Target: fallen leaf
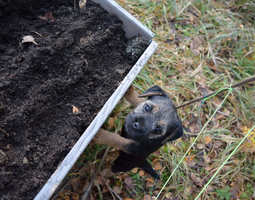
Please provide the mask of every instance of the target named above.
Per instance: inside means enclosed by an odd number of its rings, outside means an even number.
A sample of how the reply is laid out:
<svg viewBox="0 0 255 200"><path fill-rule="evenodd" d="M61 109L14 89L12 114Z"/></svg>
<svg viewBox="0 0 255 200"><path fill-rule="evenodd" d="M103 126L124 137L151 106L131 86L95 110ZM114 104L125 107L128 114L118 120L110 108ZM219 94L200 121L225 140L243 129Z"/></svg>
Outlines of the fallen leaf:
<svg viewBox="0 0 255 200"><path fill-rule="evenodd" d="M134 168L130 171L133 173L137 173L139 168L135 167L137 168Z"/></svg>
<svg viewBox="0 0 255 200"><path fill-rule="evenodd" d="M147 181L146 184L146 188L150 188L154 186L154 180L152 183L151 181Z"/></svg>
<svg viewBox="0 0 255 200"><path fill-rule="evenodd" d="M104 169L103 170L101 173L103 177L108 178L116 174L112 172L110 168L106 168Z"/></svg>
<svg viewBox="0 0 255 200"><path fill-rule="evenodd" d="M109 127L107 128L112 129L116 128L116 127L115 123L114 123L117 118L117 116L113 117L109 117L108 124Z"/></svg>
<svg viewBox="0 0 255 200"><path fill-rule="evenodd" d="M162 169L162 165L157 159L157 162L153 162L155 170L157 171L161 169Z"/></svg>
<svg viewBox="0 0 255 200"><path fill-rule="evenodd" d="M197 186L202 187L202 179L201 178L196 176L195 174L191 174L191 178Z"/></svg>
<svg viewBox="0 0 255 200"><path fill-rule="evenodd" d="M73 179L70 184L71 184L73 191L75 191L79 188L81 184L80 183L81 180L80 177L77 177Z"/></svg>
<svg viewBox="0 0 255 200"><path fill-rule="evenodd" d="M210 163L211 161L210 157L206 156L203 157L206 163Z"/></svg>
<svg viewBox="0 0 255 200"><path fill-rule="evenodd" d="M169 199L172 197L172 193L170 192L169 192L165 194L165 196L168 200Z"/></svg>
<svg viewBox="0 0 255 200"><path fill-rule="evenodd" d="M121 191L121 187L119 185L115 185L113 188L114 192L116 192L118 195Z"/></svg>
<svg viewBox="0 0 255 200"><path fill-rule="evenodd" d="M193 161L194 157L195 156L187 156L183 159L189 163L192 161Z"/></svg>
<svg viewBox="0 0 255 200"><path fill-rule="evenodd" d="M197 146L198 149L203 149L204 147L205 146L201 143L197 144Z"/></svg>
<svg viewBox="0 0 255 200"><path fill-rule="evenodd" d="M225 144L221 141L217 140L215 142L214 140L214 145L213 145L215 149L216 149L224 145Z"/></svg>
<svg viewBox="0 0 255 200"><path fill-rule="evenodd" d="M28 36L24 36L22 39L22 43L33 43L37 45L37 42L36 44L35 39L30 35L26 35Z"/></svg>
<svg viewBox="0 0 255 200"><path fill-rule="evenodd" d="M128 188L131 188L129 189L133 188L133 181L131 177L128 177L124 179L124 182Z"/></svg>
<svg viewBox="0 0 255 200"><path fill-rule="evenodd" d="M200 55L203 50L202 43L201 39L199 37L195 37L191 42L190 44L190 48L194 55L196 56Z"/></svg>
<svg viewBox="0 0 255 200"><path fill-rule="evenodd" d="M79 113L79 109L73 105L72 104L73 108L73 112L74 114L78 114Z"/></svg>
<svg viewBox="0 0 255 200"><path fill-rule="evenodd" d="M145 194L143 198L143 200L151 200L151 195L147 194Z"/></svg>
<svg viewBox="0 0 255 200"><path fill-rule="evenodd" d="M233 183L232 183L230 191L231 193L231 200L239 199L240 195L241 196L239 180L238 179Z"/></svg>
<svg viewBox="0 0 255 200"><path fill-rule="evenodd" d="M72 199L75 200L79 200L79 194L77 193L72 193Z"/></svg>
<svg viewBox="0 0 255 200"><path fill-rule="evenodd" d="M103 178L101 177L103 176L100 176L96 178L96 180L99 184L103 186L106 185L105 179ZM109 181L109 179L106 180Z"/></svg>
<svg viewBox="0 0 255 200"><path fill-rule="evenodd" d="M145 172L142 170L140 170L139 173L140 176L143 177L145 176Z"/></svg>
<svg viewBox="0 0 255 200"><path fill-rule="evenodd" d="M211 140L211 137L206 135L204 138L205 143L206 145L211 142L212 138Z"/></svg>
<svg viewBox="0 0 255 200"><path fill-rule="evenodd" d="M80 186L77 190L76 192L82 195L87 189L89 185L89 181L87 180L81 180L80 182Z"/></svg>
<svg viewBox="0 0 255 200"><path fill-rule="evenodd" d="M210 167L205 167L204 169L209 172L213 169Z"/></svg>

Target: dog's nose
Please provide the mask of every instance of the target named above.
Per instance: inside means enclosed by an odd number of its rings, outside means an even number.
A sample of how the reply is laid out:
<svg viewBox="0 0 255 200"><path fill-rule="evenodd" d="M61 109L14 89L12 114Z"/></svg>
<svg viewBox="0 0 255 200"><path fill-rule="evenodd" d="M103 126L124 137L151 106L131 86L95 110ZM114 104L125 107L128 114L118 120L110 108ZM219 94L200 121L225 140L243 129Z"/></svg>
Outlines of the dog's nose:
<svg viewBox="0 0 255 200"><path fill-rule="evenodd" d="M139 122L134 122L133 125L133 127L135 130L139 130L140 128Z"/></svg>

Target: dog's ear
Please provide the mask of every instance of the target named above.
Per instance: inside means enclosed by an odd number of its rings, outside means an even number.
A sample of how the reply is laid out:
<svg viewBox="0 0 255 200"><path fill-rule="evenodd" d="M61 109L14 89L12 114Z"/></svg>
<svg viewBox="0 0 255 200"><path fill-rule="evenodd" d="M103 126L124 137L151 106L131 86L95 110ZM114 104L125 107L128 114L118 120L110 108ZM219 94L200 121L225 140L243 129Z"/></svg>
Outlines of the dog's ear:
<svg viewBox="0 0 255 200"><path fill-rule="evenodd" d="M147 90L143 93L139 95L137 96L141 98L144 97L148 97L157 96L168 97L168 96L159 86L155 85L156 86L153 86Z"/></svg>

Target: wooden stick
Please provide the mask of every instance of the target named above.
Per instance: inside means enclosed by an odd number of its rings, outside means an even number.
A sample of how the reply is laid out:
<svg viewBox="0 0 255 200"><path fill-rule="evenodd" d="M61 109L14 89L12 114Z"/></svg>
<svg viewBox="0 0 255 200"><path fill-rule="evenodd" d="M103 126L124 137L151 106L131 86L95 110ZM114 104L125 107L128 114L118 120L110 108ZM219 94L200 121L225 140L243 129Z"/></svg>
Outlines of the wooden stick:
<svg viewBox="0 0 255 200"><path fill-rule="evenodd" d="M231 85L231 88L233 88L241 86L248 83L252 81L255 81L255 76L253 76L244 80ZM205 98L205 96L201 96L203 97L200 97L185 103L181 105L176 107L177 109L193 103L201 100L204 98ZM215 94L217 91L206 95L206 97L209 97ZM227 88L222 90L221 89L220 93L229 89L230 88Z"/></svg>

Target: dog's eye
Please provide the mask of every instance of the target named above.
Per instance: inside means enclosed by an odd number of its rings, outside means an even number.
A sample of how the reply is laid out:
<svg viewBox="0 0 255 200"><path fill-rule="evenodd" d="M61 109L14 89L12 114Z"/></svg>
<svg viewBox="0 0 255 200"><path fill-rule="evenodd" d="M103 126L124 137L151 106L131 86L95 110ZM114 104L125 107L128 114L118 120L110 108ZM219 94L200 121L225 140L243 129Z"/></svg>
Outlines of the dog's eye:
<svg viewBox="0 0 255 200"><path fill-rule="evenodd" d="M146 104L144 107L144 109L146 112L150 112L151 110L151 106L150 106Z"/></svg>
<svg viewBox="0 0 255 200"><path fill-rule="evenodd" d="M156 127L155 130L156 135L157 134L161 134L162 131L160 127Z"/></svg>

